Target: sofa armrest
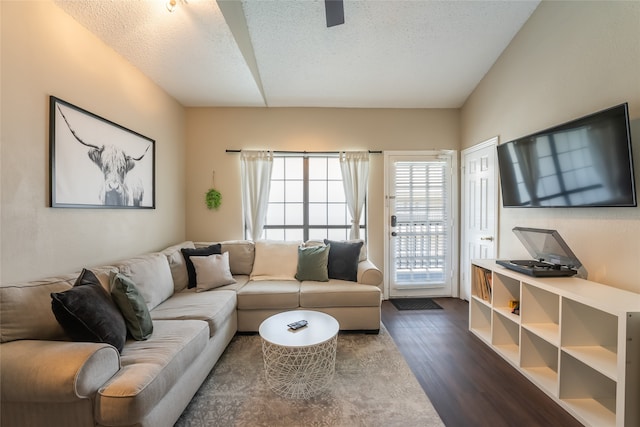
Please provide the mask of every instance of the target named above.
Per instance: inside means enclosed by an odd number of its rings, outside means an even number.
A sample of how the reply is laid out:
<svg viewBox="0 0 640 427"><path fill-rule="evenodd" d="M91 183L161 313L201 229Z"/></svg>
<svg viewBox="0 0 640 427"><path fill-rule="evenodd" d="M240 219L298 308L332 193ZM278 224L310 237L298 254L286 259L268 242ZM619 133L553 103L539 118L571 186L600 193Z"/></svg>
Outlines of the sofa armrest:
<svg viewBox="0 0 640 427"><path fill-rule="evenodd" d="M371 285L375 286L379 286L383 280L383 276L381 271L368 259L358 263L357 280L358 283Z"/></svg>
<svg viewBox="0 0 640 427"><path fill-rule="evenodd" d="M2 374L0 382L0 397L2 401L23 402L27 401L50 402L68 402L93 396L101 386L120 369L120 357L118 351L112 345L96 343L35 340L19 340L0 345L0 370Z"/></svg>

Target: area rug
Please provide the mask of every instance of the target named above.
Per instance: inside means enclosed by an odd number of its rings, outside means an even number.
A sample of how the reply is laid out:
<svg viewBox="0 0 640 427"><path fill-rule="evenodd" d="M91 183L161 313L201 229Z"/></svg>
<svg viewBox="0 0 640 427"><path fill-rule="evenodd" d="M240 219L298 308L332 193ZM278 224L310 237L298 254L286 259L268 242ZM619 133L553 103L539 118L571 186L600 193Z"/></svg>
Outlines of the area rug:
<svg viewBox="0 0 640 427"><path fill-rule="evenodd" d="M439 309L443 308L438 304L431 298L401 298L397 299L390 299L391 303L399 310L420 310Z"/></svg>
<svg viewBox="0 0 640 427"><path fill-rule="evenodd" d="M264 376L260 336L256 335L236 335L202 386L177 422L176 427L231 426L237 427L270 426L338 426L342 427L363 426L391 426L402 425L427 427L444 425L388 333L383 327L378 335L358 333L340 333L338 337L335 374L332 384L323 392L307 400L286 399L275 394L268 388Z"/></svg>

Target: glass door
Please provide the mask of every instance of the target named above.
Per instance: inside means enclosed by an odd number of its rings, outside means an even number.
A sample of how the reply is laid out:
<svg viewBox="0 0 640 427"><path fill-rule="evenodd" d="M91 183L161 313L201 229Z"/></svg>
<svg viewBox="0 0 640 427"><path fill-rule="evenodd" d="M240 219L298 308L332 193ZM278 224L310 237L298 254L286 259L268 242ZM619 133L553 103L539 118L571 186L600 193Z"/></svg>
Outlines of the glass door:
<svg viewBox="0 0 640 427"><path fill-rule="evenodd" d="M388 210L389 217L388 236L388 277L390 297L414 296L451 296L453 275L452 262L454 250L453 237L453 177L452 152L426 155L389 155L387 160Z"/></svg>

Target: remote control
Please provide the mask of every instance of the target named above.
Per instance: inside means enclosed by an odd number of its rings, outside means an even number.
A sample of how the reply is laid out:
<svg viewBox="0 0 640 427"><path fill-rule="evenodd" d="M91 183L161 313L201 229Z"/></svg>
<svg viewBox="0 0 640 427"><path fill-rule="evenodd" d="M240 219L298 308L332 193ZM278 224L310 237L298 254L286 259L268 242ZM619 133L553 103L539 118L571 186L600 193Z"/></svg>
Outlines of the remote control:
<svg viewBox="0 0 640 427"><path fill-rule="evenodd" d="M290 329L295 330L299 329L303 327L307 326L308 322L305 320L301 320L297 321L287 325Z"/></svg>

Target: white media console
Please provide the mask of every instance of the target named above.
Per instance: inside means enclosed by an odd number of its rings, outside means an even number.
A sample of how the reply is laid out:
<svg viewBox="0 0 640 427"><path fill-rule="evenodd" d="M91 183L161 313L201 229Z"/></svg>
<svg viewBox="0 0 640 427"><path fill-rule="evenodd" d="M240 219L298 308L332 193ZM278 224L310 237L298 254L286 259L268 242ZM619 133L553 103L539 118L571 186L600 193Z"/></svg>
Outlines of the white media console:
<svg viewBox="0 0 640 427"><path fill-rule="evenodd" d="M469 302L469 329L532 382L583 424L596 427L640 427L640 295L605 285L577 278L536 278L510 270L496 264L494 260L473 260L472 265L472 296ZM519 303L519 314L512 313L515 300Z"/></svg>

